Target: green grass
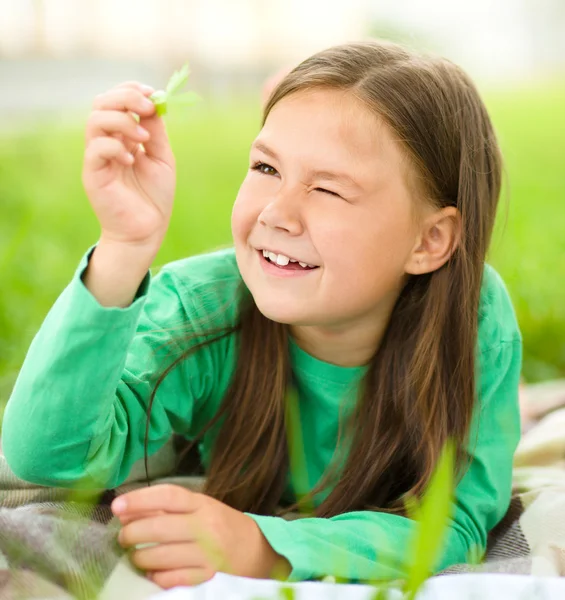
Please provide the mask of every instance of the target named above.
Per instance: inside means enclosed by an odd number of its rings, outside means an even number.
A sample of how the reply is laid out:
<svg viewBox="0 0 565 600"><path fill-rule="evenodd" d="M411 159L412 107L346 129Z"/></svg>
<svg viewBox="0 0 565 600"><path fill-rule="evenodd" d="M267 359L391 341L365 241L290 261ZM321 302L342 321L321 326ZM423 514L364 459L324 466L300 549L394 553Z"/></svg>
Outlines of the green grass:
<svg viewBox="0 0 565 600"><path fill-rule="evenodd" d="M565 212L562 207L565 196L565 86L547 84L520 90L508 90L484 95L501 139L510 184L508 212L504 200L490 258L508 284L524 336L524 375L531 380L565 375L565 306L563 290L565 278ZM30 133L0 136L0 194L2 213L0 224L0 267L3 279L0 300L0 406L7 398L30 341L55 299L70 279L83 253L98 238L98 226L81 185L84 116L65 125L41 123ZM256 98L228 107L213 106L205 101L188 110L182 119L168 117L168 127L178 166L178 191L170 231L155 262L156 266L181 257L230 243L230 209L246 171L249 145L258 130L260 117Z"/></svg>
<svg viewBox="0 0 565 600"><path fill-rule="evenodd" d="M565 375L565 249L565 109L565 85L558 85L506 91L487 97L487 103L499 135L506 163L506 173L509 183L504 189L498 225L491 247L491 262L501 273L510 290L524 337L524 373L527 379L536 380Z"/></svg>

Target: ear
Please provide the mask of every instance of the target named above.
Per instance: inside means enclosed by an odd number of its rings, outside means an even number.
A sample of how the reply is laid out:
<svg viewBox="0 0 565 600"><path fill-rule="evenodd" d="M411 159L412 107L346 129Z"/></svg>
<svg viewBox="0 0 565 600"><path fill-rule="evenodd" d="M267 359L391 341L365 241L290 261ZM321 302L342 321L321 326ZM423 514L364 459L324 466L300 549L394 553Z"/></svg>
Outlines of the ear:
<svg viewBox="0 0 565 600"><path fill-rule="evenodd" d="M405 272L409 274L423 274L432 272L438 269L446 263L459 245L461 237L461 216L457 208L450 206L439 210L435 210L423 219L416 244L405 266Z"/></svg>

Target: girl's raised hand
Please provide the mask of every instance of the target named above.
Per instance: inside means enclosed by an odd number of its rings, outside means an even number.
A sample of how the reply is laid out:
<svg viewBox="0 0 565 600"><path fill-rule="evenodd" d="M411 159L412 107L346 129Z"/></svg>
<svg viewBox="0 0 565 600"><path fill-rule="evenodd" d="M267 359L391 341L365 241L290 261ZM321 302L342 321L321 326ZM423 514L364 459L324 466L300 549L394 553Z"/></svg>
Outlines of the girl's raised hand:
<svg viewBox="0 0 565 600"><path fill-rule="evenodd" d="M143 544L154 544L132 551L131 559L137 567L148 572L148 577L163 588L195 585L210 579L216 572L220 571L242 576L266 578L278 574L285 576L291 571L287 561L276 553L264 537L255 521L249 516L203 494L195 493L177 485L156 485L131 492L113 500L112 509L123 525L118 538L121 545L128 548Z"/></svg>
<svg viewBox="0 0 565 600"><path fill-rule="evenodd" d="M170 146L163 119L157 115L153 103L148 97L154 90L137 82L128 82L117 86L96 97L86 126L86 145L82 176L84 188L101 226L101 240L112 244L143 245L158 250L166 232L171 216L176 183L176 171L174 155ZM139 124L134 116L139 116Z"/></svg>

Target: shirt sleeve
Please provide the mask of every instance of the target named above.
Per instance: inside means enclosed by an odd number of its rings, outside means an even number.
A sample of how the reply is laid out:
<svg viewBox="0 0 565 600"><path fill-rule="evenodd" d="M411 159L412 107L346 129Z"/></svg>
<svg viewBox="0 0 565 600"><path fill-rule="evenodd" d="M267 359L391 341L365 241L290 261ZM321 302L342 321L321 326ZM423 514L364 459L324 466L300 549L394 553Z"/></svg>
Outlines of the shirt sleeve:
<svg viewBox="0 0 565 600"><path fill-rule="evenodd" d="M74 486L80 484L104 488L119 485L127 476L134 462L143 456L147 405L158 375L164 371L179 349L174 340L179 328L190 325L186 294L180 294L175 275L164 268L154 279L147 273L131 305L125 308L102 307L81 281L92 252L92 248L83 258L72 280L53 305L30 347L6 408L2 428L2 446L7 462L16 475L25 480L42 485ZM199 353L188 361L183 361L169 373L158 389L151 412L148 453L152 454L168 440L173 429L180 433L189 431L196 402L206 397L212 375L206 353Z"/></svg>
<svg viewBox="0 0 565 600"><path fill-rule="evenodd" d="M513 455L520 437L520 423L518 403L518 389L521 366L521 339L500 342L495 348L484 350L479 359L480 373L478 395L480 399L471 429L469 448L472 460L468 469L456 488L454 509L450 520L442 554L435 568L436 572L454 564L467 561L470 549L485 549L488 533L503 517L510 504ZM309 518L287 521L280 517L252 515L274 550L290 562L292 569L289 580L296 581L332 575L352 580L393 579L406 577L406 553L415 532L415 522L403 516L367 511L360 511L342 514L332 518Z"/></svg>

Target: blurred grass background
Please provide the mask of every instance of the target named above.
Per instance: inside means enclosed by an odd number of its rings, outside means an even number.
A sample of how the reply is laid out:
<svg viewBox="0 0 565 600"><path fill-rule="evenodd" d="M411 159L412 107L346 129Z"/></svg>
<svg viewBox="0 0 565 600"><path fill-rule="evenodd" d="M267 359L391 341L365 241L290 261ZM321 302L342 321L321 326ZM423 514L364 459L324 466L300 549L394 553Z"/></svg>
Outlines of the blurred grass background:
<svg viewBox="0 0 565 600"><path fill-rule="evenodd" d="M483 94L500 137L509 184L504 187L489 260L499 271L508 285L524 337L524 377L531 382L565 375L565 210L565 83L551 81L526 87L483 90ZM81 176L85 114L62 123L39 122L24 132L0 134L0 200L3 214L0 223L0 271L2 275L0 302L0 406L6 402L30 342L53 302L71 278L84 251L98 239L98 226L82 187ZM230 243L230 209L246 172L249 146L261 126L258 98L243 98L229 105L204 102L182 114L168 116L167 126L177 159L178 179L176 202L170 231L154 265Z"/></svg>

